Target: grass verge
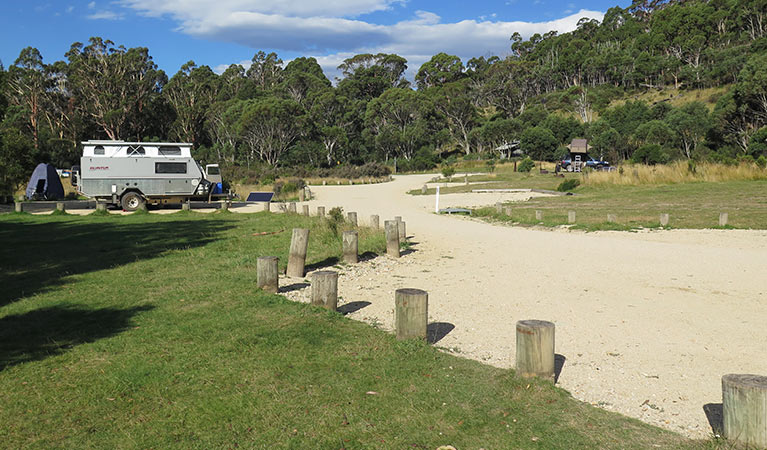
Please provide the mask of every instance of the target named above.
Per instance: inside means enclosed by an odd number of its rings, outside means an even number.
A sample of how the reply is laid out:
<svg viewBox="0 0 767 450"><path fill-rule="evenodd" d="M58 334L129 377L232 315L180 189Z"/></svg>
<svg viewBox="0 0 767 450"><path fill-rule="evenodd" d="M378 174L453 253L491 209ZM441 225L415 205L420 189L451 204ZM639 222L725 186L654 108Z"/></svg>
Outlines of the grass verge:
<svg viewBox="0 0 767 450"><path fill-rule="evenodd" d="M179 214L166 215L90 216L53 216L7 215L0 217L0 285L0 440L5 447L68 448L432 448L448 444L461 448L696 448L710 444L688 441L675 434L579 402L547 382L519 380L512 373L446 354L422 342L398 342L390 335L336 313L289 301L255 289L256 257L275 254L285 268L291 227L311 228L307 265L312 269L337 263L341 249L339 233L327 221L295 215ZM360 252L382 252L385 246L382 234L365 229L360 231Z"/></svg>

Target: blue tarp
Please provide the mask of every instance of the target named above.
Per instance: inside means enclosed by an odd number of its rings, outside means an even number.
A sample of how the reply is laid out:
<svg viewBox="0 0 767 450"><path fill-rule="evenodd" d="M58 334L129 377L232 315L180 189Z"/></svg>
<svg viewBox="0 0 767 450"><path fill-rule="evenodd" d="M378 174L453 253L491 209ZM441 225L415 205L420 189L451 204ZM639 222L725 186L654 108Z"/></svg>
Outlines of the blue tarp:
<svg viewBox="0 0 767 450"><path fill-rule="evenodd" d="M49 164L41 163L34 170L27 187L25 196L29 199L37 199L54 200L64 198L64 189L56 170L54 166Z"/></svg>

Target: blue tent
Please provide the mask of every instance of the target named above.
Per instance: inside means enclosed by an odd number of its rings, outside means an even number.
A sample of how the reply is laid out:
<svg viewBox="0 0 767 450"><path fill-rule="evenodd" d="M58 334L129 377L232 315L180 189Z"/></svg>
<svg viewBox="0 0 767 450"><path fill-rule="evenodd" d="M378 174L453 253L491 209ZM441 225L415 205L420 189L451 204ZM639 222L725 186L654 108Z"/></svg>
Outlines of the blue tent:
<svg viewBox="0 0 767 450"><path fill-rule="evenodd" d="M34 170L26 190L26 197L29 199L37 199L54 200L64 198L64 189L56 170L54 166L49 164L41 163Z"/></svg>

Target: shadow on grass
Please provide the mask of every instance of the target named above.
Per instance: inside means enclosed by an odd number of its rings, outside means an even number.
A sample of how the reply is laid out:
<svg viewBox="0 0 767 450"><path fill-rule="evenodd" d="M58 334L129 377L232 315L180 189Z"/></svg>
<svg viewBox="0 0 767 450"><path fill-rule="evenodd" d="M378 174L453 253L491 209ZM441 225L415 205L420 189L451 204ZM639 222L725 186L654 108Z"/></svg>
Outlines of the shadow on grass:
<svg viewBox="0 0 767 450"><path fill-rule="evenodd" d="M233 226L225 222L217 221L181 219L175 220L151 220L147 218L140 222L111 218L101 221L85 221L80 218L55 220L49 218L13 221L0 221L0 280L0 307L37 293L43 292L63 283L63 279L68 276L111 268L139 260L154 258L165 252L202 246L215 240L220 232Z"/></svg>
<svg viewBox="0 0 767 450"><path fill-rule="evenodd" d="M125 309L105 308L92 310L76 307L55 306L0 318L0 371L12 366L60 354L77 345L116 335L132 326L131 320L137 313L154 309L150 305Z"/></svg>

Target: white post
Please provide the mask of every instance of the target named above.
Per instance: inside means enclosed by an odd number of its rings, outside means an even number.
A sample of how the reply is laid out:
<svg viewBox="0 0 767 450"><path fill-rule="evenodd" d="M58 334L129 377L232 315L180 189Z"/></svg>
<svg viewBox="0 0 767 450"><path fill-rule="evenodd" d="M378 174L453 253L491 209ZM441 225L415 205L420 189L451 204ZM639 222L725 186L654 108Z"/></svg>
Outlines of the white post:
<svg viewBox="0 0 767 450"><path fill-rule="evenodd" d="M435 206L435 213L439 214L439 203L440 187L438 186L436 187Z"/></svg>

